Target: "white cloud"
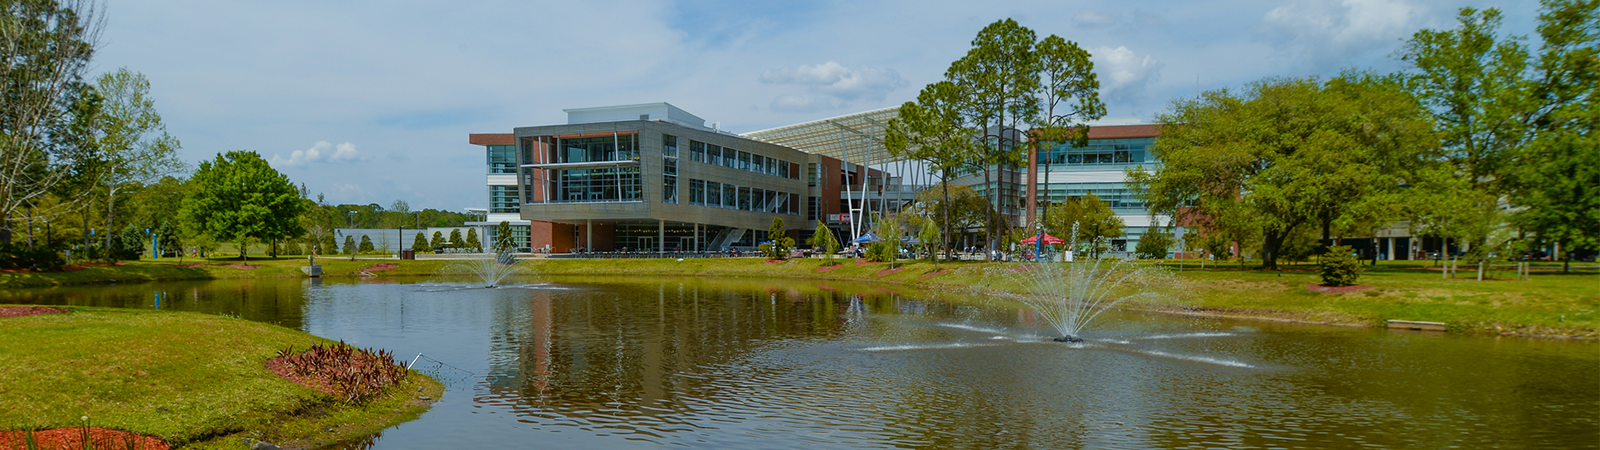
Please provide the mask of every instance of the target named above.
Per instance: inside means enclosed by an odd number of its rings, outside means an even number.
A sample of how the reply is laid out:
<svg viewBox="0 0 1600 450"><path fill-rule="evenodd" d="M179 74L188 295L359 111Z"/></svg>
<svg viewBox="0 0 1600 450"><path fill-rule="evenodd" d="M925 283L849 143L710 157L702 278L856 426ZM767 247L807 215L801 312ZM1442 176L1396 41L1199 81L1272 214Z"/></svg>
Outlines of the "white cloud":
<svg viewBox="0 0 1600 450"><path fill-rule="evenodd" d="M859 100L881 101L893 90L906 86L908 82L892 69L880 70L863 67L856 69L850 69L835 61L829 61L821 64L765 70L760 78L761 82L769 84L786 84L806 86L807 95L781 95L773 100L772 107L774 111L788 111L807 112L848 107L850 101Z"/></svg>
<svg viewBox="0 0 1600 450"><path fill-rule="evenodd" d="M1106 100L1122 102L1133 101L1143 94L1145 88L1159 79L1160 71L1164 65L1149 55L1140 56L1125 46L1115 48L1103 47L1092 48L1092 57L1101 86L1101 94Z"/></svg>
<svg viewBox="0 0 1600 450"><path fill-rule="evenodd" d="M1417 23L1422 17L1421 9L1403 0L1302 0L1269 10L1263 15L1258 28L1257 38L1268 43L1280 54L1296 64L1306 65L1314 71L1325 72L1356 64L1357 58L1391 50L1395 41L1404 38L1420 27Z"/></svg>
<svg viewBox="0 0 1600 450"><path fill-rule="evenodd" d="M360 156L354 144L347 142L335 145L325 141L318 141L310 149L293 151L288 158L282 158L275 153L270 163L290 167L303 167L315 162L344 162L360 160Z"/></svg>
<svg viewBox="0 0 1600 450"><path fill-rule="evenodd" d="M1120 13L1112 12L1104 12L1086 9L1078 12L1073 18L1074 22L1082 26L1093 28L1113 24L1120 18Z"/></svg>

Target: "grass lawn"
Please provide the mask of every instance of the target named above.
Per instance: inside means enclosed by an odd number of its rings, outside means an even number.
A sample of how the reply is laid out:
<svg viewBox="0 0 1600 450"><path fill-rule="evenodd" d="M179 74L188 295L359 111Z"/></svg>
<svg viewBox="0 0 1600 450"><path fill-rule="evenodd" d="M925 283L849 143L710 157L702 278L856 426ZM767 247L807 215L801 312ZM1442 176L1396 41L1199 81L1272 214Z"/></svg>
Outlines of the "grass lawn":
<svg viewBox="0 0 1600 450"><path fill-rule="evenodd" d="M414 372L388 396L358 407L341 405L329 396L280 378L263 366L280 349L293 345L301 350L324 339L283 327L226 317L195 313L104 308L74 307L75 312L0 319L0 399L0 428L14 430L81 426L86 415L91 425L155 435L174 445L195 448L243 448L241 437L251 437L281 445L312 447L354 439L413 418L428 408L426 403L410 400L419 394L438 398L444 388L439 383Z"/></svg>

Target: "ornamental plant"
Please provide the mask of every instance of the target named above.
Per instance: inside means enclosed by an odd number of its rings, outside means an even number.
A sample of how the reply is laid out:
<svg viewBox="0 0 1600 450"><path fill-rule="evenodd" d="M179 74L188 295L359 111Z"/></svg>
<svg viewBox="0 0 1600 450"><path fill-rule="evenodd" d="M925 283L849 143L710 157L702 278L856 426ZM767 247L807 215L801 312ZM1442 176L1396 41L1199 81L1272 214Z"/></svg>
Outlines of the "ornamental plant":
<svg viewBox="0 0 1600 450"><path fill-rule="evenodd" d="M1349 246L1333 246L1321 257L1320 266L1324 286L1346 286L1355 284L1363 269L1359 260L1355 257L1353 248Z"/></svg>

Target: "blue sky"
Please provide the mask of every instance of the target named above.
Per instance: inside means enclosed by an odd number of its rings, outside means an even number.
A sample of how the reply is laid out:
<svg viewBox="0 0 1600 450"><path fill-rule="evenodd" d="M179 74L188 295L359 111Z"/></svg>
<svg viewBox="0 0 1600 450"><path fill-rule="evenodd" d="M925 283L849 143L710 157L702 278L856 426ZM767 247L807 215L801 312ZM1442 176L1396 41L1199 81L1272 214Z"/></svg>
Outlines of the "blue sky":
<svg viewBox="0 0 1600 450"><path fill-rule="evenodd" d="M1348 66L1388 72L1402 68L1392 55L1404 39L1421 28L1451 28L1458 7L1497 7L1506 13L1505 34L1532 35L1538 7L1535 1L1313 0L1200 2L1188 1L1038 1L766 2L732 1L499 2L321 1L237 2L153 0L111 3L95 73L126 67L146 75L169 132L183 141L182 158L192 163L229 150L256 150L292 179L333 203L388 204L402 198L414 208L486 207L482 148L467 144L467 133L508 132L514 127L565 122L564 108L667 101L737 133L903 104L966 52L976 31L998 19L1013 18L1042 36L1057 34L1092 52L1110 115L1151 121L1173 98L1275 76L1331 75Z"/></svg>

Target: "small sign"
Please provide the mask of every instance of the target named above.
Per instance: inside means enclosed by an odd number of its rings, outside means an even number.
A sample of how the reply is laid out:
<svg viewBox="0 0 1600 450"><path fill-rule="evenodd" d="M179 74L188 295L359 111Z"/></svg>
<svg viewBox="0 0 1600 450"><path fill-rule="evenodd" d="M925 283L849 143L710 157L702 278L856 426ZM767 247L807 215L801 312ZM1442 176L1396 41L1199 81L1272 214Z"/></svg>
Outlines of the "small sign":
<svg viewBox="0 0 1600 450"><path fill-rule="evenodd" d="M840 214L839 217L839 221L844 222L850 222L851 220L850 214Z"/></svg>

